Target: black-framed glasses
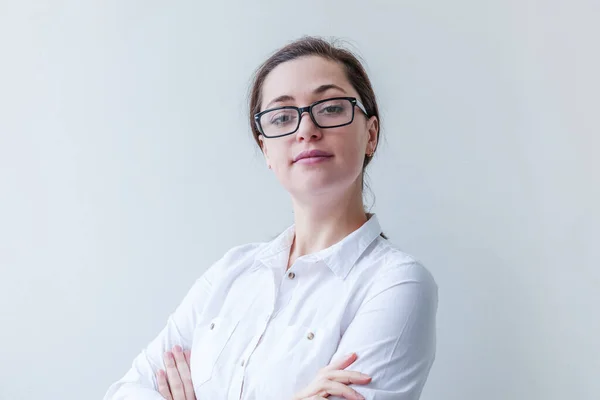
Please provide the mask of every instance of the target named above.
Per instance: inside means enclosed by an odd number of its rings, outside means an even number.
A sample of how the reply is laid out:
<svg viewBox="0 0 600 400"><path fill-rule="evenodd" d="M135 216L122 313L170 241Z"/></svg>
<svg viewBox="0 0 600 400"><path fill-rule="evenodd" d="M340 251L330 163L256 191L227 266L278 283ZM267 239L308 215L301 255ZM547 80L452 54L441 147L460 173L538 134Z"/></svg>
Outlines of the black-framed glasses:
<svg viewBox="0 0 600 400"><path fill-rule="evenodd" d="M353 97L336 97L318 101L306 107L284 106L266 110L255 114L254 118L259 132L266 138L275 138L290 135L296 132L300 125L302 114L307 111L315 125L320 128L334 128L352 124L354 117L354 110L356 106L368 117L365 107L359 100Z"/></svg>

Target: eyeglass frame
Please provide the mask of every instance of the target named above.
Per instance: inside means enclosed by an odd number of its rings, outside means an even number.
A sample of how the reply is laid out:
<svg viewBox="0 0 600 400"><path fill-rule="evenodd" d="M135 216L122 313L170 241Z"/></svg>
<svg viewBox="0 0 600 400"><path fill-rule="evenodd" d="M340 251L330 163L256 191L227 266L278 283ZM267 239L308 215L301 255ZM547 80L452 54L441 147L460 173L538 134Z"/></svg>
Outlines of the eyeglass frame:
<svg viewBox="0 0 600 400"><path fill-rule="evenodd" d="M255 114L254 119L258 130L260 134L267 138L277 138L291 135L297 132L300 126L302 116L306 111L315 125L321 129L327 129L345 126L352 124L355 116L355 107L358 107L368 119L370 117L361 101L354 97L332 97L334 98L323 99L315 102L306 107L284 106L268 109ZM313 107L328 101L332 101L333 100L348 100L352 105L352 117L348 123L332 126L325 127L318 124L312 112ZM282 135L272 136L268 136L265 134L260 121L261 116L272 111L282 110L283 109L295 109L298 113L298 124L294 131Z"/></svg>

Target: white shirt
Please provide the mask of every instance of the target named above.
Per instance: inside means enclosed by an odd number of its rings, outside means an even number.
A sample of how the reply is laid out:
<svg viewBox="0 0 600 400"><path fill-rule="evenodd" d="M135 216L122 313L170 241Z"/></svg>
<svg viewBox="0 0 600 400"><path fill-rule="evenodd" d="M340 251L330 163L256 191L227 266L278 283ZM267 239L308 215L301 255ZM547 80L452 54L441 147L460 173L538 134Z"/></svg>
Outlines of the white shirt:
<svg viewBox="0 0 600 400"><path fill-rule="evenodd" d="M157 392L156 371L164 368L163 354L177 344L191 351L190 369L197 400L248 400L289 399L313 380L319 369L329 364L331 360L355 352L359 357L348 369L372 376L371 384L351 386L369 400L418 400L435 357L436 337L437 286L432 276L419 262L396 248L380 235L381 231L376 215L372 215L366 223L339 242L321 251L300 257L285 271L295 230L293 225L271 242L242 245L230 250L198 279L158 336L136 357L130 370L107 390L104 400L161 400L162 396Z"/></svg>

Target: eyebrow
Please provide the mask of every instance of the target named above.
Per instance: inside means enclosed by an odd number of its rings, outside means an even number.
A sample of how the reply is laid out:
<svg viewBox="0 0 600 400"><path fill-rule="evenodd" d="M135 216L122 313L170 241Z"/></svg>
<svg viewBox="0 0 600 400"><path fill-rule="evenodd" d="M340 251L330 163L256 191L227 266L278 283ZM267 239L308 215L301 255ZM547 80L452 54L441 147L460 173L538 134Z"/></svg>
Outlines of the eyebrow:
<svg viewBox="0 0 600 400"><path fill-rule="evenodd" d="M344 93L348 93L342 88L334 84L325 84L320 86L313 90L313 94L321 94L331 89L336 89ZM283 95L277 97L270 102L265 106L265 110L269 108L272 104L282 102L289 101L293 101L295 97L288 95Z"/></svg>

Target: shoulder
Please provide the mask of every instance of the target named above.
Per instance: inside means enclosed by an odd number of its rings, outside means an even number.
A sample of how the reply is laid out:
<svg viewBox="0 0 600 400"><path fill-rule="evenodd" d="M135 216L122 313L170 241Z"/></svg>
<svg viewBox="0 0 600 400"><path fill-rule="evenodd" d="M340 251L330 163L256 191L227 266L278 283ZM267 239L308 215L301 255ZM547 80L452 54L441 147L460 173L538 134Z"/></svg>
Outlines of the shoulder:
<svg viewBox="0 0 600 400"><path fill-rule="evenodd" d="M378 267L373 277L372 286L376 289L397 287L401 291L400 285L407 284L416 284L422 293L432 296L437 297L438 287L434 277L427 267L417 258L403 251L397 246L387 239L378 237L373 250L373 254L377 260Z"/></svg>
<svg viewBox="0 0 600 400"><path fill-rule="evenodd" d="M232 247L225 252L215 264L215 266L219 266L222 269L234 269L246 267L248 264L252 264L258 255L267 247L268 243L266 242L252 242L238 245Z"/></svg>
<svg viewBox="0 0 600 400"><path fill-rule="evenodd" d="M219 259L210 266L205 275L208 275L212 280L218 277L231 276L236 276L243 272L252 266L261 253L269 247L269 242L251 242L233 246L226 251Z"/></svg>
<svg viewBox="0 0 600 400"><path fill-rule="evenodd" d="M380 237L376 239L361 262L360 275L355 275L356 290L350 303L356 307L349 308L355 311L350 320L357 315L365 316L372 315L371 326L377 326L377 329L394 335L404 335L408 334L431 338L435 330L435 322L438 304L438 288L433 276L420 260L401 250L386 239ZM408 339L403 342L408 343L412 340Z"/></svg>
<svg viewBox="0 0 600 400"><path fill-rule="evenodd" d="M231 261L239 259L243 259L252 258L261 252L265 247L269 243L263 242L253 242L249 243L246 243L234 246L225 252L221 259L224 260Z"/></svg>

